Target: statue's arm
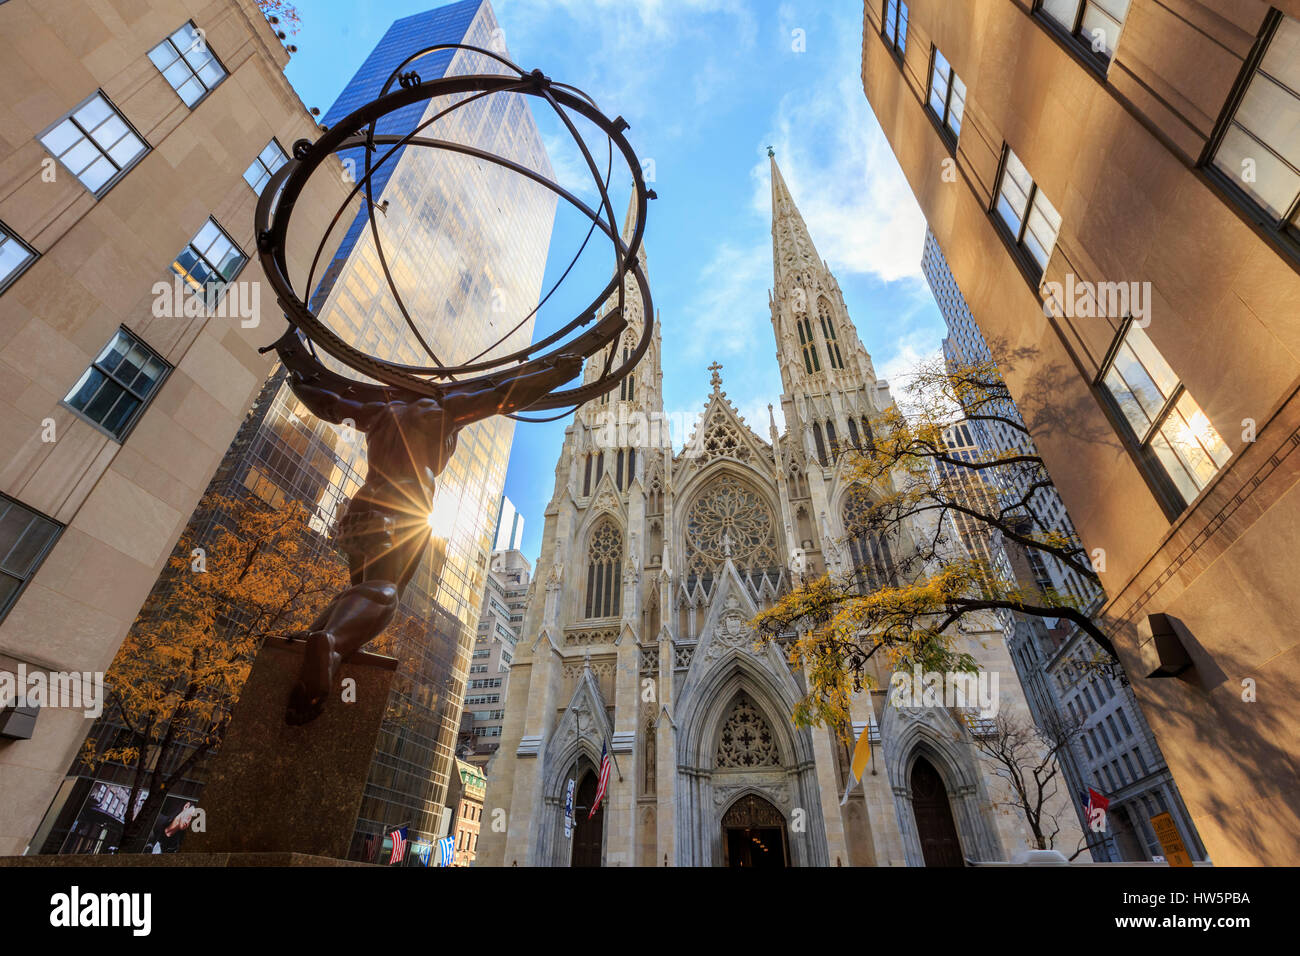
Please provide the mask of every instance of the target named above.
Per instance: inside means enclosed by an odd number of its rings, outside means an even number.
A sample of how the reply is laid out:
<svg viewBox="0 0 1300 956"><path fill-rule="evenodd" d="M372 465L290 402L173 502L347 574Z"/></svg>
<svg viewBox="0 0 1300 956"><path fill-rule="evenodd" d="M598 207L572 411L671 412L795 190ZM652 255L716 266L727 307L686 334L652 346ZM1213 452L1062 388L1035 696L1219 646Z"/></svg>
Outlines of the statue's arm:
<svg viewBox="0 0 1300 956"><path fill-rule="evenodd" d="M499 385L450 385L441 400L442 407L457 425L462 426L498 414L507 414L527 407L574 378L581 369L583 358L574 354L555 357L546 367L519 376Z"/></svg>
<svg viewBox="0 0 1300 956"><path fill-rule="evenodd" d="M290 385L294 393L315 416L334 424L341 424L348 419L360 430L365 430L379 403L368 403L345 397L332 390L312 384L295 374L290 377Z"/></svg>

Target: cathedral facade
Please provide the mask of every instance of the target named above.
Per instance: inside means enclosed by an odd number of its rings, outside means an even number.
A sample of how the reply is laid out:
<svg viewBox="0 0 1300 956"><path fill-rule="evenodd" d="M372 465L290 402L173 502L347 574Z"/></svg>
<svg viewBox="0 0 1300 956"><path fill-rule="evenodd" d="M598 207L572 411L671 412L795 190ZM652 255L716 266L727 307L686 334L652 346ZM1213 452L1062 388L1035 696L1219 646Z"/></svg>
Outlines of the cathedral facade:
<svg viewBox="0 0 1300 956"><path fill-rule="evenodd" d="M961 860L1003 860L1031 844L1027 826L993 767L976 749L971 723L944 706L894 707L888 701L889 673L876 673L878 692L856 695L850 728L797 728L789 716L806 689L805 676L788 662L786 640L759 642L748 621L805 576L856 570L880 584L894 579L894 556L910 544L855 534L854 513L870 490L853 485L843 450L871 439L871 421L892 403L847 313L838 284L822 262L773 158L772 175L774 286L769 303L782 381L783 433L770 414L766 438L744 421L727 397L715 362L706 405L682 451L674 453L664 422L659 335L631 378L602 400L580 408L566 434L518 652L512 662L501 747L491 762L478 860L481 865L803 866L960 864ZM993 621L958 638L998 678L1000 709L1029 714L1000 630ZM850 778L851 742L866 728L873 742L872 765L841 806ZM606 798L590 815L604 752L612 761ZM639 339L642 317L629 310L629 341ZM573 826L567 834L565 805L574 802ZM595 377L604 359L596 357L585 375Z"/></svg>

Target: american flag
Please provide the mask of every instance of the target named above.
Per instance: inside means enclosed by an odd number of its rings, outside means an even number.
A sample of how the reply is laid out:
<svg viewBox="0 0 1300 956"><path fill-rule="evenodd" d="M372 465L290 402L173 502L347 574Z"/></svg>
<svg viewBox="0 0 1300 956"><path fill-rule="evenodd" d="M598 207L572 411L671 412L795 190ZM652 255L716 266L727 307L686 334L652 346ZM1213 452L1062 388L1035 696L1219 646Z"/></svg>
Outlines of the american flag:
<svg viewBox="0 0 1300 956"><path fill-rule="evenodd" d="M610 774L611 763L606 744L602 742L602 755L599 772L598 785L595 797L587 819L592 819L606 793Z"/></svg>
<svg viewBox="0 0 1300 956"><path fill-rule="evenodd" d="M407 828L403 827L390 832L390 836L392 840L392 849L389 864L400 863L404 857L407 844Z"/></svg>
<svg viewBox="0 0 1300 956"><path fill-rule="evenodd" d="M1085 819L1091 824L1093 820L1095 811L1100 810L1104 812L1109 807L1109 799L1089 787L1087 790L1087 797L1084 809Z"/></svg>

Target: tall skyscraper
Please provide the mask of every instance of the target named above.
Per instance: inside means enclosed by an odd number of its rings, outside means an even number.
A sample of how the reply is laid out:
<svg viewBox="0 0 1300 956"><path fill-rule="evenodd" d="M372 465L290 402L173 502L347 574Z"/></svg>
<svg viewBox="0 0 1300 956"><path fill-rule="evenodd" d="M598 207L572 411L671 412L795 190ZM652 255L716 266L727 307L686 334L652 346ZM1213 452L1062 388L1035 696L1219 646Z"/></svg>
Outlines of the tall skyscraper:
<svg viewBox="0 0 1300 956"><path fill-rule="evenodd" d="M523 635L522 629L532 576L530 563L519 550L494 550L473 652L458 753L467 761L481 768L485 767L500 747L510 668Z"/></svg>
<svg viewBox="0 0 1300 956"><path fill-rule="evenodd" d="M1081 734L1057 755L1082 825L1089 787L1108 797L1108 826L1103 835L1086 831L1093 860L1101 861L1149 860L1163 851L1149 820L1157 814L1169 812L1194 859L1206 856L1171 774L1129 684L1087 665L1100 651L1089 636L1065 620L1032 618L1006 611L1001 616L1012 658L1036 721L1040 726L1081 724ZM1054 590L1086 610L1101 607L1104 592L1092 581L1051 557L991 535L988 525L959 514L955 519L964 542L1028 587ZM950 332L943 345L949 365L995 363L992 354L950 270L933 230L927 230L921 266ZM966 420L951 426L946 436L952 455L970 461L1038 453L1031 438L1004 421ZM1001 502L982 501L977 506L984 511L1024 501L1035 531L1051 531L1075 538L1074 528L1054 486L1039 487L1030 496L1028 478L1017 470L997 469L1006 473L996 482ZM987 411L1024 426L1024 419L1013 401L1006 401ZM957 469L940 464L940 468L951 476Z"/></svg>
<svg viewBox="0 0 1300 956"><path fill-rule="evenodd" d="M942 344L948 365L994 363L994 358L949 267L932 229L927 229L921 267L947 326L948 335ZM1031 438L1004 422L977 420L962 424L967 452L1006 455L1038 453ZM1061 594L1071 596L1083 609L1098 605L1105 598L1102 590L1092 581L1053 558L1030 553L1025 558L1034 563L1035 583L1044 583ZM1036 489L1027 499L1024 509L1038 531L1051 531L1077 539L1075 529L1054 486ZM1018 473L1019 484L1004 474L1000 491L1006 502L1024 501L1029 490L1027 478ZM995 410L999 414L1023 426L1025 420L1012 400Z"/></svg>
<svg viewBox="0 0 1300 956"><path fill-rule="evenodd" d="M524 525L524 518L517 510L509 498L503 495L500 500L493 545L493 551L500 551L517 550L521 548Z"/></svg>
<svg viewBox="0 0 1300 956"><path fill-rule="evenodd" d="M742 419L722 388L721 367L714 363L704 409L683 450L631 423L662 420L661 343L656 339L626 387L579 410L565 437L545 524L537 574L510 680L501 748L489 766L485 817L506 808L508 829L481 831L479 859L483 865L730 866L932 865L1007 858L1028 844L1024 819L994 809L1005 787L972 742L977 730L941 707L896 708L883 693L853 695L850 728L797 727L790 718L807 678L777 643L760 644L747 623L789 589L799 574L854 574L865 586L896 579L895 555L910 542L877 538L856 523L867 490L849 476L844 448L870 438L870 420L893 403L858 336L837 282L819 255L774 159L771 164L774 284L769 303L783 390L784 433L772 421L764 438ZM996 627L981 623L962 636L961 648L1002 674L999 705L1007 712L1029 715ZM836 730L873 733L878 766L839 804L849 784L851 753ZM614 761L605 799L592 815L602 751ZM572 786L576 826L566 835L563 807ZM600 374L602 355L588 361L587 377ZM1057 796L1051 810L1068 813L1068 804ZM636 337L642 316L628 315ZM890 675L874 673L883 689Z"/></svg>
<svg viewBox="0 0 1300 956"><path fill-rule="evenodd" d="M364 794L352 852L361 856L366 838L406 825L410 839L428 841L444 834L447 785L454 770L455 747L514 423L497 416L461 431L455 454L438 480L431 522L432 546L403 595L391 651L400 663ZM464 362L486 349L538 303L556 206L554 194L497 166L447 152L407 147L374 181L386 257L407 308L433 350L448 364ZM296 400L281 369L271 376L217 473L213 488L224 493L251 493L274 505L293 498L306 506L318 531L328 534L366 472L364 441L350 429L317 420ZM428 365L386 285L372 233L359 211L311 299L323 322L352 344L397 361ZM453 42L503 50L501 30L488 0L465 0L394 22L325 116L325 126L378 95L392 70L412 54L432 45ZM553 177L547 155L525 97L496 93L453 112L431 128L436 136L477 145ZM411 67L426 79L441 75L501 72L500 64L484 55L456 50L420 60ZM385 128L406 132L450 103L444 97L390 119ZM515 330L501 348L518 349L532 339L532 320ZM345 154L343 164L359 179L365 160Z"/></svg>
<svg viewBox="0 0 1300 956"><path fill-rule="evenodd" d="M1300 142L1293 133L1300 98L1300 8L1288 0L1204 0L1198 3L989 0L865 0L861 74L865 94L987 340L1086 548L1097 556L1110 635L1210 855L1218 865L1290 863L1300 857L1300 713L1292 690L1300 677L1300 645L1296 627L1294 530L1300 523L1300 323Z"/></svg>

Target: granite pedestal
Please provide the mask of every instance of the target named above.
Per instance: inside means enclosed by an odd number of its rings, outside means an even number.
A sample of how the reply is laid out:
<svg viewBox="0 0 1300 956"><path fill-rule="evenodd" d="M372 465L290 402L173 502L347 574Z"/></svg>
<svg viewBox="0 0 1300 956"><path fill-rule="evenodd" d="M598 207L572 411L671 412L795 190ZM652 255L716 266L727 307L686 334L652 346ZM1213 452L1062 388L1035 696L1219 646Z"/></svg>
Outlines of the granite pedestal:
<svg viewBox="0 0 1300 956"><path fill-rule="evenodd" d="M301 667L305 644L278 641L266 644L255 661L220 749L210 763L209 779L200 798L207 831L189 833L181 848L185 854L301 854L339 859L347 857L397 662L392 658L360 653L344 665L339 676L346 690L355 680L355 691L335 689L320 718L302 727L285 723L285 708Z"/></svg>

